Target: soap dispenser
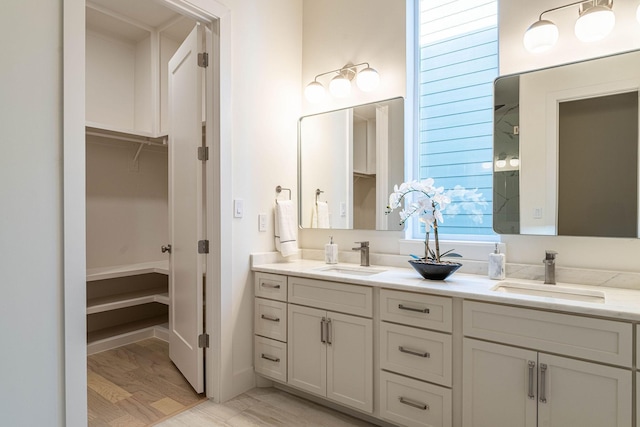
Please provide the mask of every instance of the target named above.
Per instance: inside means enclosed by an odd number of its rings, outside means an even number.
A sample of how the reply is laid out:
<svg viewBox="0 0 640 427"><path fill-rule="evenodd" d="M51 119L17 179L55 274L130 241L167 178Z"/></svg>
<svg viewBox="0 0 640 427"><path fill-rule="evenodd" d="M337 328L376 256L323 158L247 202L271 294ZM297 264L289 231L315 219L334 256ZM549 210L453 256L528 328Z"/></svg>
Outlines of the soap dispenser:
<svg viewBox="0 0 640 427"><path fill-rule="evenodd" d="M490 279L499 280L505 279L505 255L499 252L498 245L496 242L494 253L489 254L488 271L488 275Z"/></svg>
<svg viewBox="0 0 640 427"><path fill-rule="evenodd" d="M338 245L333 243L333 238L334 237L330 236L330 242L326 244L325 245L325 263L330 264L337 264L338 262Z"/></svg>

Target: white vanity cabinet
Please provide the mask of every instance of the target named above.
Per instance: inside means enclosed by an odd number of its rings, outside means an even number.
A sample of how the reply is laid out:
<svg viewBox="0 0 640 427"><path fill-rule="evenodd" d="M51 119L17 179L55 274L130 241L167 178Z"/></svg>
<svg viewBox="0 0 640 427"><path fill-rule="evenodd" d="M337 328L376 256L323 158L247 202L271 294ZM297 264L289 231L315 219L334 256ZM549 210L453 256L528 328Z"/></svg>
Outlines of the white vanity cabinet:
<svg viewBox="0 0 640 427"><path fill-rule="evenodd" d="M452 423L452 298L392 290L380 289L380 349L379 356L381 372L380 377L380 415L385 419L401 425L411 426L450 427Z"/></svg>
<svg viewBox="0 0 640 427"><path fill-rule="evenodd" d="M288 341L288 383L293 386L328 398L342 404L369 413L373 412L373 342L372 291L370 287L293 277L288 277L288 316L289 320Z"/></svg>
<svg viewBox="0 0 640 427"><path fill-rule="evenodd" d="M632 426L632 325L628 323L469 301L465 301L463 312L464 347L463 352L463 427L490 427L502 425L529 427L543 426L554 427L576 426L587 427L621 427Z"/></svg>

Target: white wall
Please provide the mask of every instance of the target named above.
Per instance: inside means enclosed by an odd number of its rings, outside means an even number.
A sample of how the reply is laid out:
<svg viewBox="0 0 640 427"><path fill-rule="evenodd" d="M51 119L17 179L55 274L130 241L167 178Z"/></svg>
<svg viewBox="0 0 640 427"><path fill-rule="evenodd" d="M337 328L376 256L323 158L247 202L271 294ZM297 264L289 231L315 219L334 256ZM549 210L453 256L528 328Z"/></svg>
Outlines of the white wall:
<svg viewBox="0 0 640 427"><path fill-rule="evenodd" d="M0 424L10 426L64 426L63 352L62 161L62 93L61 87L62 57L62 1L10 0L3 3L0 16L2 63L2 78L0 82L0 127L2 131L0 163L0 266L2 295L0 299Z"/></svg>
<svg viewBox="0 0 640 427"><path fill-rule="evenodd" d="M253 361L253 282L249 264L249 253L274 250L273 210L276 196L275 188L279 185L292 189L295 196L297 173L297 120L300 116L301 82L300 77L302 25L302 3L298 0L230 0L225 2L231 13L232 63L231 76L232 122L231 126L233 180L232 197L244 200L244 217L232 219L232 281L222 285L232 287L233 350L229 368L223 365L223 375L228 375L233 391L221 397L225 399L244 391L254 384ZM266 232L258 232L258 213L268 213L268 228ZM231 203L225 209L234 209Z"/></svg>

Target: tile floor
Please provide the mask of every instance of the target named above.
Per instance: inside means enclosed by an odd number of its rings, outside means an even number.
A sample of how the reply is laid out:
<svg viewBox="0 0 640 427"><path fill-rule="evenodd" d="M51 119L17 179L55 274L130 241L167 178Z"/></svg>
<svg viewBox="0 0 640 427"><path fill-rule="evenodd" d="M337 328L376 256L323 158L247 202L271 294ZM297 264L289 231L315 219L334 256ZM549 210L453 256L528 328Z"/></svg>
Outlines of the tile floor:
<svg viewBox="0 0 640 427"><path fill-rule="evenodd" d="M374 425L273 388L255 388L223 404L216 404L208 400L156 425L160 427L205 427L228 426L243 427L247 426L320 427L367 426Z"/></svg>

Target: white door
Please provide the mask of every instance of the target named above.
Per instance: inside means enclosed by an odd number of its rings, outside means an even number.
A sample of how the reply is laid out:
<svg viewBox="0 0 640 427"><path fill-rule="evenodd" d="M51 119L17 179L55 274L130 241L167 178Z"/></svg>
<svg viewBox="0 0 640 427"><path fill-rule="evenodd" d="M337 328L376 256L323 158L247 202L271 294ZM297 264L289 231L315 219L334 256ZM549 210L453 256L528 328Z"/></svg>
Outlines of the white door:
<svg viewBox="0 0 640 427"><path fill-rule="evenodd" d="M326 395L326 339L322 320L326 320L326 311L289 304L288 309L288 383L301 389L324 396Z"/></svg>
<svg viewBox="0 0 640 427"><path fill-rule="evenodd" d="M170 297L169 316L170 342L170 358L198 393L204 392L203 348L199 348L198 338L203 331L203 283L205 255L198 254L198 241L204 239L203 182L203 163L197 159L197 149L202 145L202 70L197 61L198 53L203 51L202 26L197 25L169 62L169 119L170 123L169 138L169 236L171 245L169 287Z"/></svg>
<svg viewBox="0 0 640 427"><path fill-rule="evenodd" d="M584 427L630 427L632 423L632 371L539 353L539 370L538 417L540 426L553 427L579 426Z"/></svg>
<svg viewBox="0 0 640 427"><path fill-rule="evenodd" d="M496 427L500 426L517 427L536 427L537 386L536 381L537 355L535 351L521 349L468 339L464 339L463 360L463 427ZM578 426L580 424L567 424L563 427Z"/></svg>
<svg viewBox="0 0 640 427"><path fill-rule="evenodd" d="M372 320L330 312L327 314L329 323L327 340L327 397L343 404L371 413L373 409L373 335Z"/></svg>

